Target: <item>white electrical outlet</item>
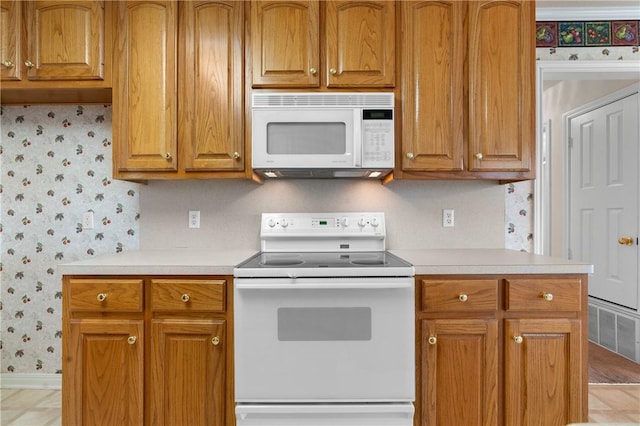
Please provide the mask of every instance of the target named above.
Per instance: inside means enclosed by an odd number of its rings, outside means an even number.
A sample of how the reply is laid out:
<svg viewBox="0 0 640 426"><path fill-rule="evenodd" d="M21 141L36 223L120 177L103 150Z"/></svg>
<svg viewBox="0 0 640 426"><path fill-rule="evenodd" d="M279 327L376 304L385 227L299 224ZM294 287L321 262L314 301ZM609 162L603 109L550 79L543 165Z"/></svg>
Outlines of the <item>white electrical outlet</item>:
<svg viewBox="0 0 640 426"><path fill-rule="evenodd" d="M189 211L188 222L188 227L191 228L200 228L200 211Z"/></svg>
<svg viewBox="0 0 640 426"><path fill-rule="evenodd" d="M87 211L82 214L82 225L83 229L93 229L94 227L94 215L92 211Z"/></svg>
<svg viewBox="0 0 640 426"><path fill-rule="evenodd" d="M445 209L443 210L442 221L442 226L445 227L454 227L454 210L452 209Z"/></svg>

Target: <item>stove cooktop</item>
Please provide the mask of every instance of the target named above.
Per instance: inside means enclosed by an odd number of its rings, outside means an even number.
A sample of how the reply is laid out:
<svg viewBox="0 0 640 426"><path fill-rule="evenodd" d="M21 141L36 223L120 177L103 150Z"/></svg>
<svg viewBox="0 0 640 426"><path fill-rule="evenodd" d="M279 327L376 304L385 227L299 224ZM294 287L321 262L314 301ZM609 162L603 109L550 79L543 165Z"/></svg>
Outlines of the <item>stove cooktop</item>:
<svg viewBox="0 0 640 426"><path fill-rule="evenodd" d="M237 266L234 271L235 277L280 277L353 276L413 276L413 265L386 251L379 252L260 252Z"/></svg>

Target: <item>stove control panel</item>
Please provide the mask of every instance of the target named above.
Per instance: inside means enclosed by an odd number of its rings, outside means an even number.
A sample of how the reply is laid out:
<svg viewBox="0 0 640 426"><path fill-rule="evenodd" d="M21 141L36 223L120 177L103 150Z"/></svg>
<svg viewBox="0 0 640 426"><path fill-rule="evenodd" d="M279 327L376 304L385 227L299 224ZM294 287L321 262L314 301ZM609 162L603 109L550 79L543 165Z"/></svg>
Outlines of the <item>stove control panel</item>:
<svg viewBox="0 0 640 426"><path fill-rule="evenodd" d="M327 236L351 234L375 236L385 236L384 213L380 212L343 212L341 213L262 213L261 235L288 234L306 234L320 236Z"/></svg>

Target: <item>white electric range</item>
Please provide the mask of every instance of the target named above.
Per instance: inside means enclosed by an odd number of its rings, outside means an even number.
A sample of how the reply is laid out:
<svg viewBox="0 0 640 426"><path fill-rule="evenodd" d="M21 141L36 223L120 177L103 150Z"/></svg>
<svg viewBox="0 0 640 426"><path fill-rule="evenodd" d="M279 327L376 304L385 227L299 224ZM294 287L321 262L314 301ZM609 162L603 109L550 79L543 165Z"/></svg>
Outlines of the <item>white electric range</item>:
<svg viewBox="0 0 640 426"><path fill-rule="evenodd" d="M261 220L261 252L237 266L234 272L235 388L237 426L325 425L340 426L363 425L408 426L413 424L413 402L415 394L414 329L414 267L385 250L386 232L384 213L279 213L263 214Z"/></svg>

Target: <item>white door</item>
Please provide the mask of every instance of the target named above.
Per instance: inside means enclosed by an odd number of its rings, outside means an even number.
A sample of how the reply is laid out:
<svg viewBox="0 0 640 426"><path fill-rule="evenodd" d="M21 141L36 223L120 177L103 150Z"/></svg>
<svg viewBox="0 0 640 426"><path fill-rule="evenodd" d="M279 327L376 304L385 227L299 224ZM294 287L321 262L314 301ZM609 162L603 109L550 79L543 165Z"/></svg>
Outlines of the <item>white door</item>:
<svg viewBox="0 0 640 426"><path fill-rule="evenodd" d="M638 276L639 180L638 169L640 160L638 146L639 141L638 92L573 118L569 121L570 135L570 194L569 245L571 258L594 264L595 271L589 282L589 295L634 309L639 306L639 289Z"/></svg>

